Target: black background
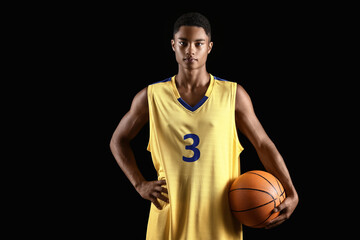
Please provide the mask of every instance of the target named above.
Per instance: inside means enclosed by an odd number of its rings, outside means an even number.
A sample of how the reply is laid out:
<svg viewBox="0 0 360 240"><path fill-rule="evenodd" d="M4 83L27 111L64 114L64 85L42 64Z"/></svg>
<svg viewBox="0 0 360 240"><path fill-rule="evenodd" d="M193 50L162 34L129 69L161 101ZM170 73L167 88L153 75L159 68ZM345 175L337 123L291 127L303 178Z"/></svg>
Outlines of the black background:
<svg viewBox="0 0 360 240"><path fill-rule="evenodd" d="M177 73L177 65L170 43L173 23L182 14L189 11L200 11L211 21L214 46L207 63L207 70L214 75L241 84L250 95L258 118L284 158L300 198L299 205L289 220L280 226L271 230L244 228L244 239L288 239L292 237L305 237L323 231L318 226L318 220L326 218L318 204L314 206L314 199L323 198L325 178L320 176L319 171L326 172L329 148L335 148L337 144L329 143L328 130L332 127L328 120L335 103L331 97L329 79L337 76L340 72L332 63L338 50L332 47L341 33L338 25L340 13L334 10L334 6L274 5L244 6L240 4L220 6L205 2L199 6L167 5L142 5L135 6L128 4L121 6L101 5L53 6L38 15L34 15L35 22L23 24L33 27L31 36L41 49L41 66L37 65L33 71L40 70L39 78L48 81L38 85L47 89L34 104L40 106L42 117L36 124L45 129L41 136L41 150L44 161L39 162L40 173L34 177L38 192L30 203L25 204L24 211L30 211L24 221L35 223L28 231L38 235L51 236L94 237L100 239L145 239L150 202L141 198L118 166L110 151L109 145L112 134L120 120L128 110L135 94L151 83L162 80ZM146 125L132 143L139 168L147 180L156 180L156 173L152 164L150 153L146 151L149 129ZM241 155L241 172L263 168L252 145L243 135L239 134L240 141L245 149ZM37 86L36 80L31 86Z"/></svg>

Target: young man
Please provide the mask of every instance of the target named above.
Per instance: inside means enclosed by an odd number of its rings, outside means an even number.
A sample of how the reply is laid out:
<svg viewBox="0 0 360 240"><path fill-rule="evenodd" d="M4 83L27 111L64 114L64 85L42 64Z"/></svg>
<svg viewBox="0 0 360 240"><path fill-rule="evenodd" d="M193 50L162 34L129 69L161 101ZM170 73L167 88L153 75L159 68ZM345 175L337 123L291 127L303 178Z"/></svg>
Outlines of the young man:
<svg viewBox="0 0 360 240"><path fill-rule="evenodd" d="M249 96L240 85L215 77L206 71L206 59L212 48L210 24L204 16L198 13L183 14L175 23L173 37L171 43L178 65L178 74L172 77L144 88L134 98L130 110L121 120L112 137L110 147L117 162L135 188L142 197L152 202L148 222L147 239L242 239L241 225L232 217L228 202L228 190L230 185L240 173L239 155L243 149L238 139L237 128L250 140L266 170L276 176L284 186L288 198L274 210L280 211L280 215L268 224L268 228L276 226L288 219L298 204L298 197L285 164L274 144L268 137L256 116ZM150 126L150 136L148 149L151 153L154 165L158 175L158 181L146 181L137 166L130 142L149 120Z"/></svg>

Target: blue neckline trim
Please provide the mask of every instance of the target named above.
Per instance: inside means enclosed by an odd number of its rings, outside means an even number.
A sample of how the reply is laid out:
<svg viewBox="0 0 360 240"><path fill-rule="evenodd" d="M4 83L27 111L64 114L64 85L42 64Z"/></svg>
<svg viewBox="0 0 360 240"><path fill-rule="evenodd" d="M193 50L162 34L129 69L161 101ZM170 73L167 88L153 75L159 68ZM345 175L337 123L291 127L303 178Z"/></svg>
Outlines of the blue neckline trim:
<svg viewBox="0 0 360 240"><path fill-rule="evenodd" d="M205 103L208 98L209 97L205 96L193 107L187 104L182 98L178 98L177 100L187 109L191 111L195 111Z"/></svg>

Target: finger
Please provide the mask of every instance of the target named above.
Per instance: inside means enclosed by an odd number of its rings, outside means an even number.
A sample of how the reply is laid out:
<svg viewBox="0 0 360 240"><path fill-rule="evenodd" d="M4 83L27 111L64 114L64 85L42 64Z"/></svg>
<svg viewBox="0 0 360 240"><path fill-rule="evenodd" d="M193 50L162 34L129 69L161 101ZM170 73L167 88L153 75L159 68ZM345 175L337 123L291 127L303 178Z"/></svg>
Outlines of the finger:
<svg viewBox="0 0 360 240"><path fill-rule="evenodd" d="M160 181L156 181L156 184L160 186L165 185L166 185L166 180L158 180Z"/></svg>
<svg viewBox="0 0 360 240"><path fill-rule="evenodd" d="M159 186L155 187L155 190L159 192L162 192L168 194L168 192L167 188L161 187L162 186Z"/></svg>
<svg viewBox="0 0 360 240"><path fill-rule="evenodd" d="M163 201L167 203L169 203L169 199L165 196L161 194L158 198Z"/></svg>
<svg viewBox="0 0 360 240"><path fill-rule="evenodd" d="M283 211L287 206L287 204L286 200L283 202L275 208L273 210L274 213Z"/></svg>
<svg viewBox="0 0 360 240"><path fill-rule="evenodd" d="M168 194L168 192L167 188L163 188L162 186L161 192Z"/></svg>
<svg viewBox="0 0 360 240"><path fill-rule="evenodd" d="M274 222L272 221L264 228L266 229L270 229L275 227L281 224L286 220L284 219L282 220Z"/></svg>
<svg viewBox="0 0 360 240"><path fill-rule="evenodd" d="M168 203L169 201L167 197L162 194L158 192L157 192L153 194L155 197L163 201Z"/></svg>
<svg viewBox="0 0 360 240"><path fill-rule="evenodd" d="M162 209L160 204L157 200L156 198L153 198L152 202L155 206L156 207L160 210Z"/></svg>
<svg viewBox="0 0 360 240"><path fill-rule="evenodd" d="M274 224L280 221L285 221L287 219L286 214L280 214L279 216L275 218L271 221L270 220L269 224Z"/></svg>
<svg viewBox="0 0 360 240"><path fill-rule="evenodd" d="M264 228L269 229L279 225L284 222L284 221L288 219L288 217L286 213L281 213L281 214L268 223L266 227Z"/></svg>

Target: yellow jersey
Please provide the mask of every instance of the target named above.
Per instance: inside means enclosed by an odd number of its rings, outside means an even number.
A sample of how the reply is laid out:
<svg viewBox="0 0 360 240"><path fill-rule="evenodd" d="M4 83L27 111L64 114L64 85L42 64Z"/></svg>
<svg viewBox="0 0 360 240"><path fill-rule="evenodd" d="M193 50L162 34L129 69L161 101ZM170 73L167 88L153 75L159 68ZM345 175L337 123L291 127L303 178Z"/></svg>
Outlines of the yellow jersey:
<svg viewBox="0 0 360 240"><path fill-rule="evenodd" d="M147 90L148 94L150 134L148 149L151 153L154 166L158 174L158 180L165 179L167 184L169 203L158 200L162 206L161 211L151 204L146 239L153 240L225 240L242 239L242 227L232 215L228 201L228 190L234 179L240 175L240 161L239 156L243 148L238 139L235 118L235 103L237 84L210 75L210 83L204 97L194 106L188 105L181 97L176 87L175 76L148 86Z"/></svg>

